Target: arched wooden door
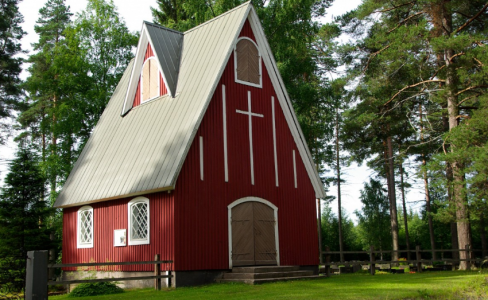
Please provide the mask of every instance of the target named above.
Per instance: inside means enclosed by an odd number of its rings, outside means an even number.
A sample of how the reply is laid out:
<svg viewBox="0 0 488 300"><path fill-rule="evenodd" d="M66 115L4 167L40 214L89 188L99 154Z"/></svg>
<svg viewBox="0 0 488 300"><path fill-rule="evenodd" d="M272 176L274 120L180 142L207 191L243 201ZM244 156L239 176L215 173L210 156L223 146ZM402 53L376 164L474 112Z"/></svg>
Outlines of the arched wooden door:
<svg viewBox="0 0 488 300"><path fill-rule="evenodd" d="M231 231L232 247L231 252L232 266L267 265L276 265L278 257L276 232L277 234L276 214L273 208L263 203L255 201L247 201L239 204L231 208Z"/></svg>

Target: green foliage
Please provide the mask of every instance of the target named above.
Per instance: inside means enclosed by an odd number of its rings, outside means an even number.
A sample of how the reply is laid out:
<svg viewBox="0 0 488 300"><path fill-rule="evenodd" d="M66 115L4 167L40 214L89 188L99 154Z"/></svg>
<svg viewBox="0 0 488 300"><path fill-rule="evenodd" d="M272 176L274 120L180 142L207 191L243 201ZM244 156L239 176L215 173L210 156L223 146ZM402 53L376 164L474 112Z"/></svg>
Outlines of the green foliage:
<svg viewBox="0 0 488 300"><path fill-rule="evenodd" d="M4 144L10 128L9 122L5 122L6 118L12 116L12 110L18 109L20 104L19 98L21 91L19 88L20 80L19 75L22 70L21 65L23 60L17 56L22 52L21 47L20 40L25 33L22 29L20 25L24 20L18 9L18 4L19 0L6 0L0 2L0 145Z"/></svg>
<svg viewBox="0 0 488 300"><path fill-rule="evenodd" d="M388 198L380 181L371 178L369 183L365 183L360 196L361 201L363 206L361 211L356 211L355 213L358 218L359 222L358 226L359 228L361 242L364 250L369 250L370 245L379 250L387 250L391 249L390 229L389 228L390 222L389 203Z"/></svg>
<svg viewBox="0 0 488 300"><path fill-rule="evenodd" d="M93 296L113 294L123 293L125 291L119 287L115 284L111 282L97 282L95 283L83 283L78 285L69 295L69 297L82 297Z"/></svg>
<svg viewBox="0 0 488 300"><path fill-rule="evenodd" d="M10 167L9 172L5 179L5 184L1 191L0 206L0 284L7 283L13 284L18 290L23 289L27 251L49 249L51 242L49 236L50 229L47 221L53 210L43 198L45 191L45 179L38 165L37 157L29 149L20 148Z"/></svg>

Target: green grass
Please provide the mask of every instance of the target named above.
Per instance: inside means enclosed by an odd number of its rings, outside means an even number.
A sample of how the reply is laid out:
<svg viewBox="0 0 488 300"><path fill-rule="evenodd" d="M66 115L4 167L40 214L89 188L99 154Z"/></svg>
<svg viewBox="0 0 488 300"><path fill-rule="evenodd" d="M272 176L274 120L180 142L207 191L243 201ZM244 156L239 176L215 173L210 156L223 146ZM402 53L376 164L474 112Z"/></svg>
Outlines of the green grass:
<svg viewBox="0 0 488 300"><path fill-rule="evenodd" d="M140 299L214 299L223 298L242 299L338 299L342 300L355 299L488 299L487 274L480 274L476 272L461 272L436 272L428 273L375 275L377 276L349 274L314 280L304 280L289 282L273 283L253 286L242 284L215 284L197 287L172 289L160 291L155 291L151 289L129 290L122 294L77 298L78 299L125 299L129 300ZM67 298L67 295L50 297L50 299L59 300Z"/></svg>

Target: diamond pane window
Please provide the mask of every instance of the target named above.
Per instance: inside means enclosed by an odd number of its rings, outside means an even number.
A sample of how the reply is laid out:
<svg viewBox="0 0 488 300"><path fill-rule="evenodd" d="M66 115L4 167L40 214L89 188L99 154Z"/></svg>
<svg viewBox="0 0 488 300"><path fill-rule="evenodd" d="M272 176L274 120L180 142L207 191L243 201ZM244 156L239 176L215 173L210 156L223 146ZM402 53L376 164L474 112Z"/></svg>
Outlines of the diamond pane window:
<svg viewBox="0 0 488 300"><path fill-rule="evenodd" d="M77 239L77 244L78 248L89 248L93 247L93 208L89 206L84 206L78 210Z"/></svg>
<svg viewBox="0 0 488 300"><path fill-rule="evenodd" d="M129 245L149 244L149 201L147 198L139 197L129 202Z"/></svg>

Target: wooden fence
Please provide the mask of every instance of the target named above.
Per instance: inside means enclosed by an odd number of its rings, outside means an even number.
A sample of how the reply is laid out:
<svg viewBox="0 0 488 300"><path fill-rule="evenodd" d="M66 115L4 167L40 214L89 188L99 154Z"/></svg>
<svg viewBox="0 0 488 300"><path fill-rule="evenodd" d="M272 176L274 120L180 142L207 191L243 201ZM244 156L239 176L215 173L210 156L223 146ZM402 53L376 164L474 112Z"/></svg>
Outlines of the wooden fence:
<svg viewBox="0 0 488 300"><path fill-rule="evenodd" d="M48 265L48 269L58 268L77 267L94 267L103 266L126 265L131 265L154 264L154 275L150 276L125 277L109 278L85 279L80 279L57 281L48 281L48 285L67 284L81 283L98 282L123 281L140 280L154 279L154 286L156 290L161 290L161 278L168 278L168 287L171 287L172 270L167 270L168 274L166 275L161 275L161 264L172 264L174 261L166 260L160 260L160 255L156 253L154 261L119 262L91 263L63 264L52 264Z"/></svg>
<svg viewBox="0 0 488 300"><path fill-rule="evenodd" d="M426 250L422 250L417 245L415 250L393 250L381 251L375 250L373 246L370 246L370 251L330 251L328 246L321 254L322 254L320 258L321 264L325 266L325 272L328 277L330 274L330 266L339 264L342 265L369 265L369 270L371 275L375 275L376 264L398 264L402 263L413 264L417 272L422 272L422 264L432 264L438 261L449 262L453 263L452 267L455 268L454 263L458 263L466 260L466 269L471 270L471 265L477 263L482 264L484 259L478 258L474 258L474 252L481 252L481 250L473 249L468 245L466 245L465 249L446 249ZM422 253L439 253L443 254L445 252L453 252L451 253L467 252L466 259L454 258L428 259L422 259ZM331 255L335 254L339 254L343 257L341 254L365 254L369 256L369 260L363 260L331 262ZM395 260L397 261L389 260L376 260L376 254L392 254L396 252L399 254L405 253L409 258L412 253L415 255L415 259ZM325 261L322 259L325 255Z"/></svg>

